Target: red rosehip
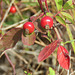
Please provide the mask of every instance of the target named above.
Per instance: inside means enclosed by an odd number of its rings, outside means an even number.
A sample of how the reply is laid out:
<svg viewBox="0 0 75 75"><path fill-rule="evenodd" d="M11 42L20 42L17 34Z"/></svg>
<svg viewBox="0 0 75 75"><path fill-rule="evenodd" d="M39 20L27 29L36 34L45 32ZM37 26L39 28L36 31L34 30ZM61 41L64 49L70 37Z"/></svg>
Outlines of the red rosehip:
<svg viewBox="0 0 75 75"><path fill-rule="evenodd" d="M31 33L34 31L34 24L31 22L26 22L23 26L24 31L26 29L28 29L30 34Z"/></svg>
<svg viewBox="0 0 75 75"><path fill-rule="evenodd" d="M10 11L12 13L16 13L16 9L15 6L11 6Z"/></svg>
<svg viewBox="0 0 75 75"><path fill-rule="evenodd" d="M41 20L41 25L44 29L46 26L46 25L50 25L49 26L50 29L53 25L53 19L52 18L48 16L44 16Z"/></svg>

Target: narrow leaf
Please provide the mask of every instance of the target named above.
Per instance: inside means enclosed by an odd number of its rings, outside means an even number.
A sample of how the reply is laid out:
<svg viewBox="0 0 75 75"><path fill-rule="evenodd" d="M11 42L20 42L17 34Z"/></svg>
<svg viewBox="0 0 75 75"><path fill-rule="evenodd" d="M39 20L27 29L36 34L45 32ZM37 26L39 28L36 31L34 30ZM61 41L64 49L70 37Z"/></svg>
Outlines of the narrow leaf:
<svg viewBox="0 0 75 75"><path fill-rule="evenodd" d="M24 45L28 45L29 46L33 44L34 44L35 40L36 40L36 36L34 32L32 34L25 36L24 36L22 32L22 42Z"/></svg>
<svg viewBox="0 0 75 75"><path fill-rule="evenodd" d="M68 0L64 5L63 8L65 10L74 8L73 7L72 0Z"/></svg>
<svg viewBox="0 0 75 75"><path fill-rule="evenodd" d="M14 28L12 29L7 32L5 33L7 34L4 34L0 41L0 50L1 48L8 49L14 47L15 45L18 41L19 39L20 41L22 30L21 28Z"/></svg>
<svg viewBox="0 0 75 75"><path fill-rule="evenodd" d="M75 54L75 42L71 40L74 40L73 37L71 30L68 24L66 24L66 27L67 31L70 41L72 41L71 44L74 51Z"/></svg>
<svg viewBox="0 0 75 75"><path fill-rule="evenodd" d="M59 46L58 49L57 54L57 58L59 63L62 68L63 66L63 68L68 70L70 65L70 57L67 55L69 54L67 50L62 46Z"/></svg>
<svg viewBox="0 0 75 75"><path fill-rule="evenodd" d="M65 12L61 12L62 15L65 16L66 20L67 19L74 24L73 18L70 14Z"/></svg>
<svg viewBox="0 0 75 75"><path fill-rule="evenodd" d="M66 25L65 21L59 16L56 16L56 19L60 24L65 25Z"/></svg>
<svg viewBox="0 0 75 75"><path fill-rule="evenodd" d="M58 11L61 10L63 2L63 0L55 0L55 1Z"/></svg>
<svg viewBox="0 0 75 75"><path fill-rule="evenodd" d="M61 12L62 15L69 18L73 20L73 18L70 14L65 12Z"/></svg>
<svg viewBox="0 0 75 75"><path fill-rule="evenodd" d="M47 57L48 59L48 56L52 54L56 48L58 43L61 41L59 40L57 40L53 42L44 48L40 53L38 57L38 62L45 60Z"/></svg>

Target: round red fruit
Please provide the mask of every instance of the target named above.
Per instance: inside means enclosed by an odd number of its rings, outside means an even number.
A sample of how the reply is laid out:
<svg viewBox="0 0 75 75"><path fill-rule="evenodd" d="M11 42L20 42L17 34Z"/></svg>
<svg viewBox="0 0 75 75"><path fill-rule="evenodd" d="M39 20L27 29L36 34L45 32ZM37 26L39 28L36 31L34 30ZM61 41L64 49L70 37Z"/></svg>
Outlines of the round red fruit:
<svg viewBox="0 0 75 75"><path fill-rule="evenodd" d="M16 9L15 6L11 6L10 11L12 13L16 13Z"/></svg>
<svg viewBox="0 0 75 75"><path fill-rule="evenodd" d="M30 34L31 33L34 31L34 24L31 22L26 22L23 26L24 31L26 29L28 29Z"/></svg>
<svg viewBox="0 0 75 75"><path fill-rule="evenodd" d="M49 26L50 29L53 25L53 19L52 18L48 16L44 16L41 20L41 25L44 29L46 26L46 25L50 25Z"/></svg>

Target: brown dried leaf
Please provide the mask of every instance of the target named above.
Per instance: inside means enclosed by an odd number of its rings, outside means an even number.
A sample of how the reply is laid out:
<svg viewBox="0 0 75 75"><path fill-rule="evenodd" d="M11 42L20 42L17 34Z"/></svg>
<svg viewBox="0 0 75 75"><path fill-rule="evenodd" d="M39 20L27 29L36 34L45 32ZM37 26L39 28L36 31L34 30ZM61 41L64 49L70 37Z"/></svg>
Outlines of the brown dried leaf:
<svg viewBox="0 0 75 75"><path fill-rule="evenodd" d="M22 29L20 28L14 28L6 32L6 34L4 34L0 41L0 50L2 48L6 49L14 47L15 45L18 41L19 40L20 40L22 32Z"/></svg>
<svg viewBox="0 0 75 75"><path fill-rule="evenodd" d="M28 35L25 37L22 32L22 41L24 45L28 45L29 46L33 44L34 44L35 40L36 40L36 36L34 32L32 34Z"/></svg>

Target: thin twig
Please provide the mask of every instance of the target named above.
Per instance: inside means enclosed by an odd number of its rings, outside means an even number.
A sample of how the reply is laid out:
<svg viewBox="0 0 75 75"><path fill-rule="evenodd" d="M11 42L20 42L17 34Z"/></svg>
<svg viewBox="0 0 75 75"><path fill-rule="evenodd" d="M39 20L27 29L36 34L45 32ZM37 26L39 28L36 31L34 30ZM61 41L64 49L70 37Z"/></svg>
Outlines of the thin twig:
<svg viewBox="0 0 75 75"><path fill-rule="evenodd" d="M39 44L40 45L45 47L46 45L43 43L36 40L35 39L35 43Z"/></svg>
<svg viewBox="0 0 75 75"><path fill-rule="evenodd" d="M6 52L4 53L8 61L12 67L13 69L14 75L16 75L15 68L15 66L11 61Z"/></svg>
<svg viewBox="0 0 75 75"><path fill-rule="evenodd" d="M56 27L54 27L55 33L56 31L57 38L61 40L61 37Z"/></svg>
<svg viewBox="0 0 75 75"><path fill-rule="evenodd" d="M24 19L26 20L23 20L14 24L9 26L5 28L2 28L2 30L7 30L14 27L18 26L20 24L21 26L19 27L22 27L24 25L20 23L24 23L24 22L28 21L28 19Z"/></svg>
<svg viewBox="0 0 75 75"><path fill-rule="evenodd" d="M20 55L15 52L16 51L10 50L12 53L16 55L19 59L23 60L25 64L29 64L28 63L25 59L26 58L24 58Z"/></svg>
<svg viewBox="0 0 75 75"><path fill-rule="evenodd" d="M6 19L10 9L15 0L12 0L12 1L9 6L9 7L6 12L3 19L0 24L0 28L1 28L5 20Z"/></svg>
<svg viewBox="0 0 75 75"><path fill-rule="evenodd" d="M42 62L37 66L37 67L35 71L36 72L39 68L40 67Z"/></svg>
<svg viewBox="0 0 75 75"><path fill-rule="evenodd" d="M15 3L14 4L15 6L18 12L18 13L23 20L24 20L24 19L19 9Z"/></svg>
<svg viewBox="0 0 75 75"><path fill-rule="evenodd" d="M9 49L7 50L6 50L3 52L2 53L0 56L0 58L6 53L10 52L10 51L16 56L23 61L24 61L25 64L29 64L28 63L25 59L26 58L24 58L20 55L15 52L14 50Z"/></svg>
<svg viewBox="0 0 75 75"><path fill-rule="evenodd" d="M26 22L27 21L29 20L29 18L26 19L19 22L18 22L5 28L3 28L1 30L7 30L13 27L16 27L16 26L22 27L23 25L22 23ZM41 10L36 13L35 15L32 16L36 16L41 13ZM31 17L33 17L31 16Z"/></svg>

